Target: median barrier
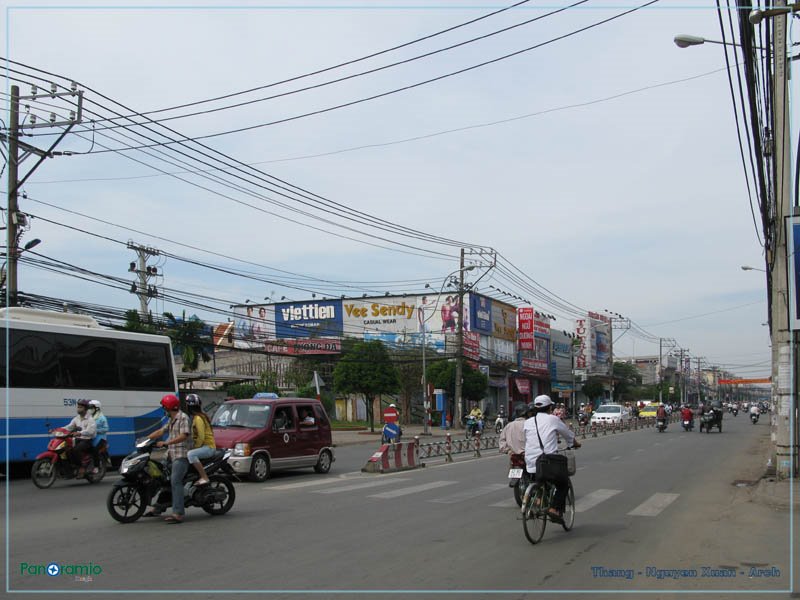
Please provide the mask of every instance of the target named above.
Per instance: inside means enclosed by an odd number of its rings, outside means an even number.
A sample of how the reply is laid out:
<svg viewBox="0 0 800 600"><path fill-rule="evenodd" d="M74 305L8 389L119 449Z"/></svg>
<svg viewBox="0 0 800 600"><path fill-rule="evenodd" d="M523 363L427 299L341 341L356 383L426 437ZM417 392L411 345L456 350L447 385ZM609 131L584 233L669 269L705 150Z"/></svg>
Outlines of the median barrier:
<svg viewBox="0 0 800 600"><path fill-rule="evenodd" d="M393 444L384 444L374 453L370 457L361 471L367 473L387 473L414 469L426 466L419 459L419 438L415 437L413 442L401 442Z"/></svg>

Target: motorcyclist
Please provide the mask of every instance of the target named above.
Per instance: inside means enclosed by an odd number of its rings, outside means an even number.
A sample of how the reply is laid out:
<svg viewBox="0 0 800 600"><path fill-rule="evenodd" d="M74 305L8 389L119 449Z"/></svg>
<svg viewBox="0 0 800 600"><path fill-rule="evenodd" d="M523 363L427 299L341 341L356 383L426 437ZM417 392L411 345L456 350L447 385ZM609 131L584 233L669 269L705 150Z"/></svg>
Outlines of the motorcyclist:
<svg viewBox="0 0 800 600"><path fill-rule="evenodd" d="M664 403L659 403L657 410L656 416L657 420L666 420L667 418L667 412L663 404Z"/></svg>
<svg viewBox="0 0 800 600"><path fill-rule="evenodd" d="M683 405L680 412L682 421L689 421L689 428L693 428L693 423L694 415L692 409L687 405Z"/></svg>
<svg viewBox="0 0 800 600"><path fill-rule="evenodd" d="M713 412L715 418L715 422L718 423L722 421L723 411L722 404L720 400L714 400L711 404L711 409Z"/></svg>
<svg viewBox="0 0 800 600"><path fill-rule="evenodd" d="M79 466L77 477L83 477L85 474L85 468L83 465L83 458L88 454L92 453L93 440L96 435L96 424L94 419L89 413L90 400L85 399L81 399L77 401L76 409L77 414L64 428L75 434L76 440L75 444L72 450L71 461L75 464Z"/></svg>
<svg viewBox="0 0 800 600"><path fill-rule="evenodd" d="M527 411L527 407L521 403L514 410L515 420L511 422L502 429L499 439L499 452L506 454L523 454L525 450L525 440L524 427Z"/></svg>
<svg viewBox="0 0 800 600"><path fill-rule="evenodd" d="M760 414L760 410L757 404L753 403L750 407L749 409L749 413L751 416L756 414L757 418Z"/></svg>
<svg viewBox="0 0 800 600"><path fill-rule="evenodd" d="M94 463L94 472L97 472L100 461L100 452L107 447L107 435L109 430L108 421L105 415L102 413L100 400L91 400L89 403L92 417L95 421L96 427L96 435L93 441L92 451Z"/></svg>
<svg viewBox="0 0 800 600"><path fill-rule="evenodd" d="M188 451L187 456L190 465L194 467L200 477L196 485L203 485L208 484L209 480L202 463L202 459L207 459L212 457L216 448L214 436L209 417L203 412L200 397L193 393L186 396L186 406L191 419L192 427L193 449Z"/></svg>
<svg viewBox="0 0 800 600"><path fill-rule="evenodd" d="M539 395L534 400L534 415L525 421L524 429L525 437L525 451L526 469L528 473L535 474L536 470L536 460L543 452L547 454L555 453L558 449L558 436L564 437L568 444L577 448L581 446L575 435L562 420L552 415L553 402L548 395ZM549 510L549 515L557 519L562 518L569 486L569 479L567 476L564 480L554 481L556 489L553 505Z"/></svg>
<svg viewBox="0 0 800 600"><path fill-rule="evenodd" d="M473 407L468 416L475 418L477 423L479 433L483 431L483 414L477 403L473 403Z"/></svg>
<svg viewBox="0 0 800 600"><path fill-rule="evenodd" d="M169 421L167 425L149 435L149 439L158 439L168 432L167 440L156 442L156 447L168 447L168 456L172 464L171 471L172 514L165 518L166 523L181 524L184 518L184 491L183 480L189 468L188 453L191 430L189 418L186 414L180 410L180 400L173 394L167 394L161 400L160 404L169 417ZM157 513L152 511L144 514L153 515Z"/></svg>

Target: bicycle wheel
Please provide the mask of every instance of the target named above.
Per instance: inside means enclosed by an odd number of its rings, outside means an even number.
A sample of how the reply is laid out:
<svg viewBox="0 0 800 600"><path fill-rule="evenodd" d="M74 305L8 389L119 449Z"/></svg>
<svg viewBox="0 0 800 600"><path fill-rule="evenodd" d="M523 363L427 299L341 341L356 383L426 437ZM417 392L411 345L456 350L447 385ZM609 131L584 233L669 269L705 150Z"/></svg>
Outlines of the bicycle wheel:
<svg viewBox="0 0 800 600"><path fill-rule="evenodd" d="M531 544L537 544L542 538L544 534L546 526L546 510L547 510L544 486L535 485L523 512L523 525L525 536Z"/></svg>
<svg viewBox="0 0 800 600"><path fill-rule="evenodd" d="M565 531L569 531L573 528L575 513L575 509L574 492L571 481L570 481L564 510L562 526Z"/></svg>

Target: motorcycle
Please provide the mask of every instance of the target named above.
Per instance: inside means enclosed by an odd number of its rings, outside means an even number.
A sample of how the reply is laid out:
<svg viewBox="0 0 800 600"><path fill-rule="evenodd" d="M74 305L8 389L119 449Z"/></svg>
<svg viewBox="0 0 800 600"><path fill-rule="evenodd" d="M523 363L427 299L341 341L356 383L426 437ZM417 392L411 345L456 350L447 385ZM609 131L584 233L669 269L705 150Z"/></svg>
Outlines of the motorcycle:
<svg viewBox="0 0 800 600"><path fill-rule="evenodd" d="M578 422L579 426L588 426L590 422L590 415L586 413L582 412L578 414Z"/></svg>
<svg viewBox="0 0 800 600"><path fill-rule="evenodd" d="M758 421L759 419L759 414L755 413L751 413L750 416L751 421L754 426Z"/></svg>
<svg viewBox="0 0 800 600"><path fill-rule="evenodd" d="M481 422L474 416L468 415L466 419L465 428L465 437L468 439L474 436L481 431Z"/></svg>
<svg viewBox="0 0 800 600"><path fill-rule="evenodd" d="M503 411L499 412L495 422L495 430L498 435L507 424L507 420Z"/></svg>
<svg viewBox="0 0 800 600"><path fill-rule="evenodd" d="M94 469L91 453L84 456L80 467L74 465L70 458L71 452L75 444L74 440L78 432L71 432L64 428L57 428L51 431L53 438L49 441L47 450L37 456L31 471L31 479L38 488L45 489L53 485L57 478L66 479L79 479L79 469L82 468L86 471L80 477L85 479L91 483L97 483L104 478L109 461L107 451L107 444L103 441L98 448L98 463Z"/></svg>
<svg viewBox="0 0 800 600"><path fill-rule="evenodd" d="M735 418L738 414L738 409L739 408L735 407L732 409L732 413Z"/></svg>
<svg viewBox="0 0 800 600"><path fill-rule="evenodd" d="M525 464L524 453L517 454L509 453L510 463L510 468L508 473L509 483L509 487L513 488L515 501L521 508L523 495L528 483L528 475Z"/></svg>
<svg viewBox="0 0 800 600"><path fill-rule="evenodd" d="M657 422L657 429L659 433L665 431L667 427L667 423L666 419L658 419Z"/></svg>
<svg viewBox="0 0 800 600"><path fill-rule="evenodd" d="M131 523L141 518L149 504L153 507L155 514L160 514L171 506L170 465L151 457L157 441L143 437L135 443L135 450L122 461L119 471L122 479L114 483L107 499L107 509L112 518L121 523ZM230 479L237 476L227 461L232 454L232 450L216 450L212 457L202 461L210 483L200 486L195 485L200 475L190 466L184 479L184 507L200 507L210 515L223 515L231 509L235 501L235 489Z"/></svg>
<svg viewBox="0 0 800 600"><path fill-rule="evenodd" d="M685 419L682 422L683 427L686 432L692 431L693 427L693 420Z"/></svg>
<svg viewBox="0 0 800 600"><path fill-rule="evenodd" d="M382 444L393 444L399 442L402 435L402 430L399 424L395 423L385 423L382 432Z"/></svg>
<svg viewBox="0 0 800 600"><path fill-rule="evenodd" d="M700 426L699 431L702 433L704 426L707 433L710 433L711 429L716 426L721 434L722 428L722 412L718 415L713 411L707 411L702 414L700 421Z"/></svg>

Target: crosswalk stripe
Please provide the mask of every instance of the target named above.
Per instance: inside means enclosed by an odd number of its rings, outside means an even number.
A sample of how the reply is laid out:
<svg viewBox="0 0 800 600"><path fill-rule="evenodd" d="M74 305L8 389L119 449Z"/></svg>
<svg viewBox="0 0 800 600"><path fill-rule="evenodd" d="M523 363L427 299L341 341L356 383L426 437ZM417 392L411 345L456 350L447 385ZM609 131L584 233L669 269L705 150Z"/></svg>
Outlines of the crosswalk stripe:
<svg viewBox="0 0 800 600"><path fill-rule="evenodd" d="M642 516L651 517L659 515L662 511L679 497L679 494L663 493L656 493L627 514L633 516Z"/></svg>
<svg viewBox="0 0 800 600"><path fill-rule="evenodd" d="M517 507L516 499L510 498L505 500L495 503L488 505L491 507L498 507L502 508Z"/></svg>
<svg viewBox="0 0 800 600"><path fill-rule="evenodd" d="M399 482L408 481L408 479L394 478L390 479L385 479L363 483L355 484L323 490L317 490L313 493L322 494L332 494L380 486L391 484Z"/></svg>
<svg viewBox="0 0 800 600"><path fill-rule="evenodd" d="M372 498L389 499L417 493L458 483L453 481L438 481L399 489L368 496Z"/></svg>
<svg viewBox="0 0 800 600"><path fill-rule="evenodd" d="M575 507L575 512L585 512L606 500L622 492L621 490L607 489L598 489L576 500Z"/></svg>
<svg viewBox="0 0 800 600"><path fill-rule="evenodd" d="M488 494L501 489L508 488L507 483L499 483L480 487L470 488L449 496L431 500L428 502L446 504L452 504L477 497L483 495Z"/></svg>
<svg viewBox="0 0 800 600"><path fill-rule="evenodd" d="M341 478L328 477L289 484L273 485L265 486L262 489L266 490L279 491L298 489L315 486L327 485L341 483L347 480L346 478Z"/></svg>

